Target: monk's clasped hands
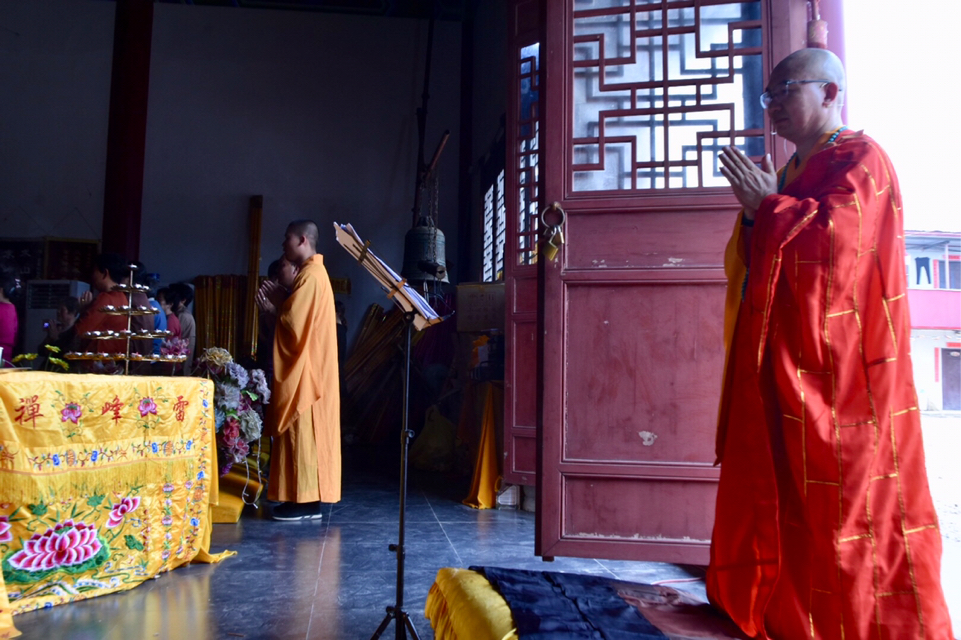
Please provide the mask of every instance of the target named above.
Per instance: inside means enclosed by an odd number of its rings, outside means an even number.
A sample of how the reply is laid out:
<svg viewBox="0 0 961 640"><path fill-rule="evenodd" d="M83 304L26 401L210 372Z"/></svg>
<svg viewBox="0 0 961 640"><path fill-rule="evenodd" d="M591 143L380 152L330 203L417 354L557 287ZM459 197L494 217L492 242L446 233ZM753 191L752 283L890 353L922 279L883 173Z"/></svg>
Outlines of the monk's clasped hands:
<svg viewBox="0 0 961 640"><path fill-rule="evenodd" d="M757 166L739 149L729 145L723 149L720 156L721 164L720 171L729 181L735 196L745 209L745 215L752 220L754 211L758 208L765 197L777 193L777 173L769 154L764 157L761 168Z"/></svg>

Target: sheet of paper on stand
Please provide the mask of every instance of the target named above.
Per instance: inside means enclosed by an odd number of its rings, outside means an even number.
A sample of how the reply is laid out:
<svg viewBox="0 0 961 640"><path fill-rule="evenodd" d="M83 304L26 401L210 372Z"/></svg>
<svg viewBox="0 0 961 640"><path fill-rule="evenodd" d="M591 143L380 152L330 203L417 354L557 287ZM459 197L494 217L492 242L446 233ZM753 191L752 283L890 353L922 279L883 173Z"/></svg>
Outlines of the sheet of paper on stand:
<svg viewBox="0 0 961 640"><path fill-rule="evenodd" d="M370 272L393 299L407 312L415 313L413 321L415 329L420 330L442 321L441 317L434 311L426 300L386 263L369 250L369 242L365 243L360 237L351 224L340 224L334 221L337 241Z"/></svg>

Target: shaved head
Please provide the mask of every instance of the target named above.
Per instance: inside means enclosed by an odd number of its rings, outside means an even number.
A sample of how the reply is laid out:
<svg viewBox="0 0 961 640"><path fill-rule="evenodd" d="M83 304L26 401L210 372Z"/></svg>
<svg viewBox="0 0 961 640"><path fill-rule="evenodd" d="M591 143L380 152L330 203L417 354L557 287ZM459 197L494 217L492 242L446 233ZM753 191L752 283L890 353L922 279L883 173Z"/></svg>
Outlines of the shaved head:
<svg viewBox="0 0 961 640"><path fill-rule="evenodd" d="M296 220L288 224L287 233L298 236L306 237L312 250L316 251L317 244L319 233L316 223L311 220Z"/></svg>
<svg viewBox="0 0 961 640"><path fill-rule="evenodd" d="M844 68L839 58L833 53L825 49L805 48L790 54L777 65L772 73L772 84L774 79L781 81L788 79L795 79L814 78L827 80L837 85L842 92L846 87L846 81Z"/></svg>

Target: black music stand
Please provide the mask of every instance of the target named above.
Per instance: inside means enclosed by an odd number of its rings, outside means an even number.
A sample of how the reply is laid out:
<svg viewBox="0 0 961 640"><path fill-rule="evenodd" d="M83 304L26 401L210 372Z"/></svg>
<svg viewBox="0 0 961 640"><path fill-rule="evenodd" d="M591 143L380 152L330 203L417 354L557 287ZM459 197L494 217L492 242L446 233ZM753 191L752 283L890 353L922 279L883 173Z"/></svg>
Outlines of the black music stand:
<svg viewBox="0 0 961 640"><path fill-rule="evenodd" d="M408 456L409 442L414 433L408 427L411 349L412 333L415 327L419 330L444 320L430 306L424 298L407 284L405 280L369 250L370 243L362 241L351 225L341 225L334 222L338 242L370 272L386 291L388 295L404 313L404 357L402 422L400 434L400 482L398 543L389 545L389 550L395 553L397 562L396 602L386 608L386 615L370 640L378 640L392 620L396 621L396 640L406 640L408 631L414 640L420 640L407 612L403 609L404 593L405 529Z"/></svg>
<svg viewBox="0 0 961 640"><path fill-rule="evenodd" d="M386 615L370 639L377 640L386 629L392 619L396 621L396 640L405 640L407 631L414 640L420 639L406 611L403 607L404 595L405 531L408 456L409 440L415 435L408 427L408 413L411 351L411 339L414 313L405 313L405 335L403 389L403 408L400 438L400 482L398 543L389 545L389 550L396 554L397 567L396 582L396 604L386 607Z"/></svg>

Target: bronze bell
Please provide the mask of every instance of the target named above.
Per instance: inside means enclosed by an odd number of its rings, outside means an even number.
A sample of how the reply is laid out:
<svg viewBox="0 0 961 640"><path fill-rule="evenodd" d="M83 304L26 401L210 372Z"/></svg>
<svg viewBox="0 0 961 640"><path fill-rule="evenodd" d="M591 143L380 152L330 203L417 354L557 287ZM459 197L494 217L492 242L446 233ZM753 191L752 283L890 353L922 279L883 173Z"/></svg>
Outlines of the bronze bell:
<svg viewBox="0 0 961 640"><path fill-rule="evenodd" d="M405 234L405 246L403 266L401 275L409 282L428 281L449 282L446 264L445 234L427 218L421 217L416 225Z"/></svg>

